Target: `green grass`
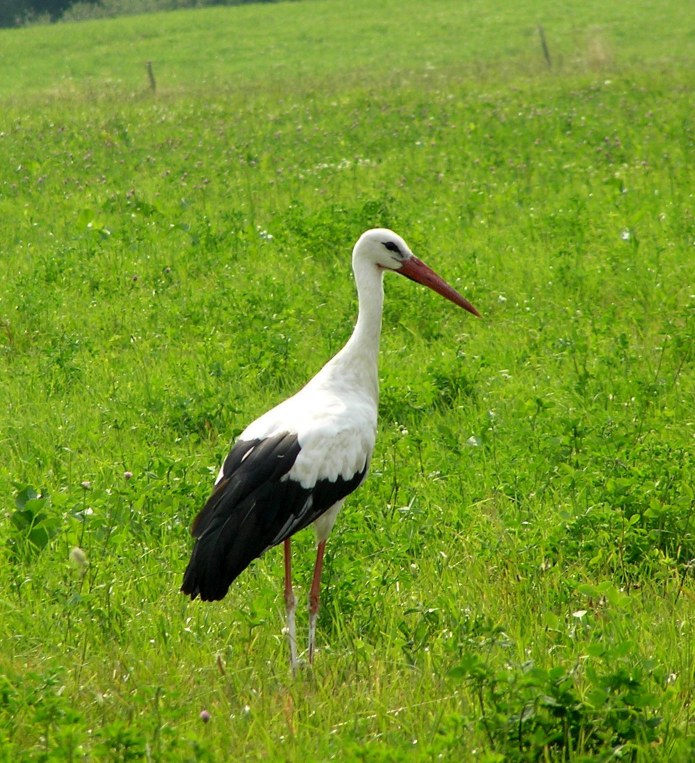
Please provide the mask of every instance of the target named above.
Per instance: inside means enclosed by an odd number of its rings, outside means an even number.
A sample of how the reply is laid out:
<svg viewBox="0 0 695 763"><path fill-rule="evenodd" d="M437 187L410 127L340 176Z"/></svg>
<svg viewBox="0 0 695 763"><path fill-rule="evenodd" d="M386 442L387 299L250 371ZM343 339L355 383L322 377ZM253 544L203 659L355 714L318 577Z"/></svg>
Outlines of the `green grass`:
<svg viewBox="0 0 695 763"><path fill-rule="evenodd" d="M338 91L359 82L392 82L399 86L411 74L417 83L424 72L444 69L449 75L479 78L490 70L538 72L545 66L537 27L542 24L556 68L590 70L602 64L686 67L693 58L692 12L687 3L670 0L659 15L650 2L618 2L609 6L600 0L586 0L573 6L551 0L540 3L480 2L454 3L450 0L431 0L425 5L382 0L350 3L307 0L301 3L266 4L174 12L161 16L140 16L16 30L0 30L0 77L5 102L15 96L20 108L29 96L61 97L70 92L91 98L140 93L148 87L145 62L152 61L161 91L183 95L209 88L260 89L267 94L275 88L297 93L307 81L321 86L324 93L339 79Z"/></svg>
<svg viewBox="0 0 695 763"><path fill-rule="evenodd" d="M692 760L695 620L693 496L694 380L693 41L687 4L584 4L570 12L550 1L535 5L363 0L349 4L313 2L209 10L0 32L0 241L0 447L0 542L0 760L276 760L687 761ZM349 253L358 233L373 225L390 225L484 313L480 322L403 279L388 278L381 357L380 432L369 481L348 501L329 543L315 667L291 678L284 639L281 552L274 549L242 575L221 605L192 604L177 592L191 546L187 527L206 496L229 442L253 418L301 385L348 338L356 314ZM312 535L303 532L296 543L296 582L303 599L312 570ZM555 65L547 70L536 25L543 24ZM159 92L148 92L145 61L154 60Z"/></svg>

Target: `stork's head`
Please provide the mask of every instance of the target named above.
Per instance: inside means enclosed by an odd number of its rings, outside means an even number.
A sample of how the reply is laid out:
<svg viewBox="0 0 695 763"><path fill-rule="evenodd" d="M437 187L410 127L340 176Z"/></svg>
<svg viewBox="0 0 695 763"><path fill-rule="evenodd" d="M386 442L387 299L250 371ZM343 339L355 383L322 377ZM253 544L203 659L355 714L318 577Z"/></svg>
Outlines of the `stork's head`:
<svg viewBox="0 0 695 763"><path fill-rule="evenodd" d="M476 316L481 316L474 306L423 262L414 255L403 238L391 230L383 228L367 230L358 240L353 251L353 262L360 260L367 260L372 262L379 268L396 272L433 290Z"/></svg>

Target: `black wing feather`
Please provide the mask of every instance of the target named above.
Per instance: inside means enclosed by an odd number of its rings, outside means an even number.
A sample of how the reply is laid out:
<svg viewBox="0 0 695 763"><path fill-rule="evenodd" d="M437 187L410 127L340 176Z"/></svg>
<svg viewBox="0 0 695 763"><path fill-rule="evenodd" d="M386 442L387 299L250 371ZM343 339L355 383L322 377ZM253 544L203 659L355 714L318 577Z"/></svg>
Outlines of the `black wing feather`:
<svg viewBox="0 0 695 763"><path fill-rule="evenodd" d="M233 447L224 463L222 476L206 504L194 520L191 531L197 540L180 589L193 598L199 596L204 600L219 600L225 596L231 584L249 564L271 546L276 545L313 522L322 514L354 490L364 479L368 466L348 480L339 478L335 481L322 480L308 489L286 476L294 464L301 449L296 434L281 433L263 440L240 441Z"/></svg>

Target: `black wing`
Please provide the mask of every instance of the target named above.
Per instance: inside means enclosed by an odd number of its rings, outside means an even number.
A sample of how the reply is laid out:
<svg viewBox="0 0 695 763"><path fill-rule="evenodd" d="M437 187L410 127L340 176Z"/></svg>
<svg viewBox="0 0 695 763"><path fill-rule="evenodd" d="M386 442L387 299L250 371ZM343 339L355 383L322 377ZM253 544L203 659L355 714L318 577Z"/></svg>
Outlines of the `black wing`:
<svg viewBox="0 0 695 763"><path fill-rule="evenodd" d="M282 433L262 440L239 441L235 444L224 463L222 476L204 507L194 520L191 531L196 541L181 587L183 593L208 601L223 599L231 584L248 565L270 547L276 545L313 522L322 514L358 487L364 478L368 466L348 480L318 481L312 488L304 488L297 482L287 477L301 449L297 434Z"/></svg>

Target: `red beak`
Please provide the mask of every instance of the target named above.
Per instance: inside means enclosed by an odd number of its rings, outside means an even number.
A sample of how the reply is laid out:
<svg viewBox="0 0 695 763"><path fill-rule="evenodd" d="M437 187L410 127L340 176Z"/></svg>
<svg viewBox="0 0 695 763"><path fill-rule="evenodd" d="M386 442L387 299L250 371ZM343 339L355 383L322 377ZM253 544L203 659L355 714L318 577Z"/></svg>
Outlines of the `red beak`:
<svg viewBox="0 0 695 763"><path fill-rule="evenodd" d="M427 265L415 256L412 256L404 261L400 269L394 271L433 290L452 302L478 317L482 317L474 306L447 283Z"/></svg>

